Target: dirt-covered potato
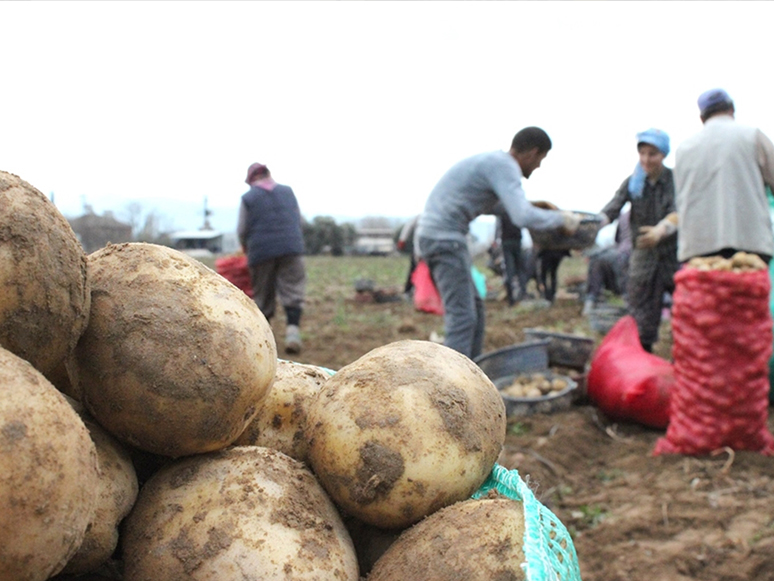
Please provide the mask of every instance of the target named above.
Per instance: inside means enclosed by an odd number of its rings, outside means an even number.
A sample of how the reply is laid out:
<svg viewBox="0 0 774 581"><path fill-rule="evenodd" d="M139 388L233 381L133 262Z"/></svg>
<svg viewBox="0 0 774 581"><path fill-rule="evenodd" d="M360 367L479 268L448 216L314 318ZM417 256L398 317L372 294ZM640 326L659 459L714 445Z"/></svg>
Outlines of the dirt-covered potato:
<svg viewBox="0 0 774 581"><path fill-rule="evenodd" d="M80 406L75 407L89 432L96 447L99 470L99 481L93 517L79 549L63 569L64 574L81 574L95 571L110 559L117 547L119 535L119 525L131 509L137 497L139 488L136 473L129 454L122 444L105 430Z"/></svg>
<svg viewBox="0 0 774 581"><path fill-rule="evenodd" d="M224 278L183 253L158 245L137 243L106 246L88 257L92 294L90 321L69 363L70 376L87 408L100 424L120 440L148 452L174 457L216 450L232 443L250 422L271 385L276 371L276 346L270 326L253 301Z"/></svg>
<svg viewBox="0 0 774 581"><path fill-rule="evenodd" d="M0 170L0 346L25 359L52 381L54 372L72 351L87 323L90 298L85 254L69 224L50 200L33 186L15 175Z"/></svg>
<svg viewBox="0 0 774 581"><path fill-rule="evenodd" d="M99 479L96 450L84 423L59 391L29 363L0 347L0 486L0 581L42 581L59 572L78 549L93 515Z"/></svg>
<svg viewBox="0 0 774 581"><path fill-rule="evenodd" d="M404 532L375 564L367 581L403 581L407 580L442 581L457 579L468 581L487 581L500 580L517 581L527 579L521 565L526 561L523 550L524 538L524 515L522 503L502 497L463 501L438 511Z"/></svg>
<svg viewBox="0 0 774 581"><path fill-rule="evenodd" d="M694 268L703 271L747 272L766 269L767 265L758 255L739 251L734 254L731 258L725 258L719 255L704 257L694 257L687 262L688 267Z"/></svg>
<svg viewBox="0 0 774 581"><path fill-rule="evenodd" d="M126 581L190 580L227 581L290 580L299 581L358 581L358 566L351 540L335 507L309 469L303 464L278 451L256 446L241 446L176 460L155 474L142 488L137 503L127 519L122 541Z"/></svg>
<svg viewBox="0 0 774 581"><path fill-rule="evenodd" d="M346 513L374 526L387 529L404 528L443 507L469 497L487 478L500 452L505 439L506 415L503 401L497 389L475 363L452 349L427 341L397 341L375 349L340 370L328 380L310 407L307 419L310 463L321 482L334 500Z"/></svg>
<svg viewBox="0 0 774 581"><path fill-rule="evenodd" d="M261 405L255 417L236 441L234 445L256 445L275 449L303 462L307 461L308 443L304 434L304 429L309 405L319 392L323 384L330 376L318 367L280 360L278 364L273 386Z"/></svg>
<svg viewBox="0 0 774 581"><path fill-rule="evenodd" d="M516 376L511 384L501 388L501 392L505 395L518 398L536 398L555 395L565 390L569 385L566 379L559 377L552 377L540 372L536 373L529 373Z"/></svg>

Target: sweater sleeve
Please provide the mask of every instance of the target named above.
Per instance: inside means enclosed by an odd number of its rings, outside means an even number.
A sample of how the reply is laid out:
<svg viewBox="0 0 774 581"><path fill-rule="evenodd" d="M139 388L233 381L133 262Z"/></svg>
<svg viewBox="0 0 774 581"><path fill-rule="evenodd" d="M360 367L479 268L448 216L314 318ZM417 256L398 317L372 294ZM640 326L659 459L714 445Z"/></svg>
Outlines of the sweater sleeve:
<svg viewBox="0 0 774 581"><path fill-rule="evenodd" d="M609 201L601 211L601 213L605 214L612 223L617 218L618 218L623 207L629 199L628 186L629 177L623 181L623 182L615 194L612 200Z"/></svg>
<svg viewBox="0 0 774 581"><path fill-rule="evenodd" d="M517 164L510 166L498 166L495 170L490 172L489 182L491 186L514 225L539 230L558 228L564 226L564 218L561 212L553 210L547 210L535 207L527 199L521 184L522 176Z"/></svg>

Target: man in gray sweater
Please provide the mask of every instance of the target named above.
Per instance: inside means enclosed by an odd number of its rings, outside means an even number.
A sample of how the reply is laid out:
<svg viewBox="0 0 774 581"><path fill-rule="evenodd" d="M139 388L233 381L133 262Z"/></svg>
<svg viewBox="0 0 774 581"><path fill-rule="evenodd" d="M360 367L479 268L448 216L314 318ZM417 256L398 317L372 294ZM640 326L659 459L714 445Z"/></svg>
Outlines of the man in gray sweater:
<svg viewBox="0 0 774 581"><path fill-rule="evenodd" d="M528 127L515 134L509 151L496 151L479 154L461 161L448 170L431 192L419 220L416 235L418 253L428 266L442 299L445 316L445 345L471 358L477 357L482 352L485 323L483 302L477 292L471 274L472 261L467 246L467 237L470 222L480 215L505 211L515 226L537 229L563 228L570 235L577 230L580 220L574 213L538 208L527 201L522 186L522 178L527 178L538 168L552 146L549 136L540 128Z"/></svg>

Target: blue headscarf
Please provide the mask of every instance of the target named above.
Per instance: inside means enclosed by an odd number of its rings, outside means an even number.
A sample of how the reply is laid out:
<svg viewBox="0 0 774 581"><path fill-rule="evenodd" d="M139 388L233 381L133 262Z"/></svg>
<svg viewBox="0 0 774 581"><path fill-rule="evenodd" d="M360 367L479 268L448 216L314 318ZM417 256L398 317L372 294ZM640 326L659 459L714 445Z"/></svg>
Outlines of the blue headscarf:
<svg viewBox="0 0 774 581"><path fill-rule="evenodd" d="M654 146L666 156L670 153L670 142L669 137L665 132L655 128L651 128L637 134L637 144L646 143ZM638 162L633 173L629 180L628 191L633 199L639 198L642 194L646 177L645 171Z"/></svg>

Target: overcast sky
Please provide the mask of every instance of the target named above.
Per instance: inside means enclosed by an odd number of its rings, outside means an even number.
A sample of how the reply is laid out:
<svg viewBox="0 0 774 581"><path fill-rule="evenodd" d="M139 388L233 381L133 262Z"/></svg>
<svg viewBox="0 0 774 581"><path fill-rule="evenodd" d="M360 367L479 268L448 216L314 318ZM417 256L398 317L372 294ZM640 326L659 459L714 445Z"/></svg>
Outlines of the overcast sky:
<svg viewBox="0 0 774 581"><path fill-rule="evenodd" d="M598 212L637 163L635 133L649 127L660 127L672 137L672 148L701 127L695 98L704 90L723 86L736 102L738 121L756 126L774 138L774 88L772 81L774 2L185 2L0 2L2 82L0 94L0 169L15 173L54 199L65 215L79 215L84 203L120 213L130 199L171 214L177 228L198 228L185 208L202 206L204 197L229 228L242 193L247 165L257 160L268 165L277 181L293 186L304 216L409 216L420 211L430 190L451 164L478 152L508 148L514 133L528 124L545 128L555 148L524 186L530 200L547 199L563 208Z"/></svg>

